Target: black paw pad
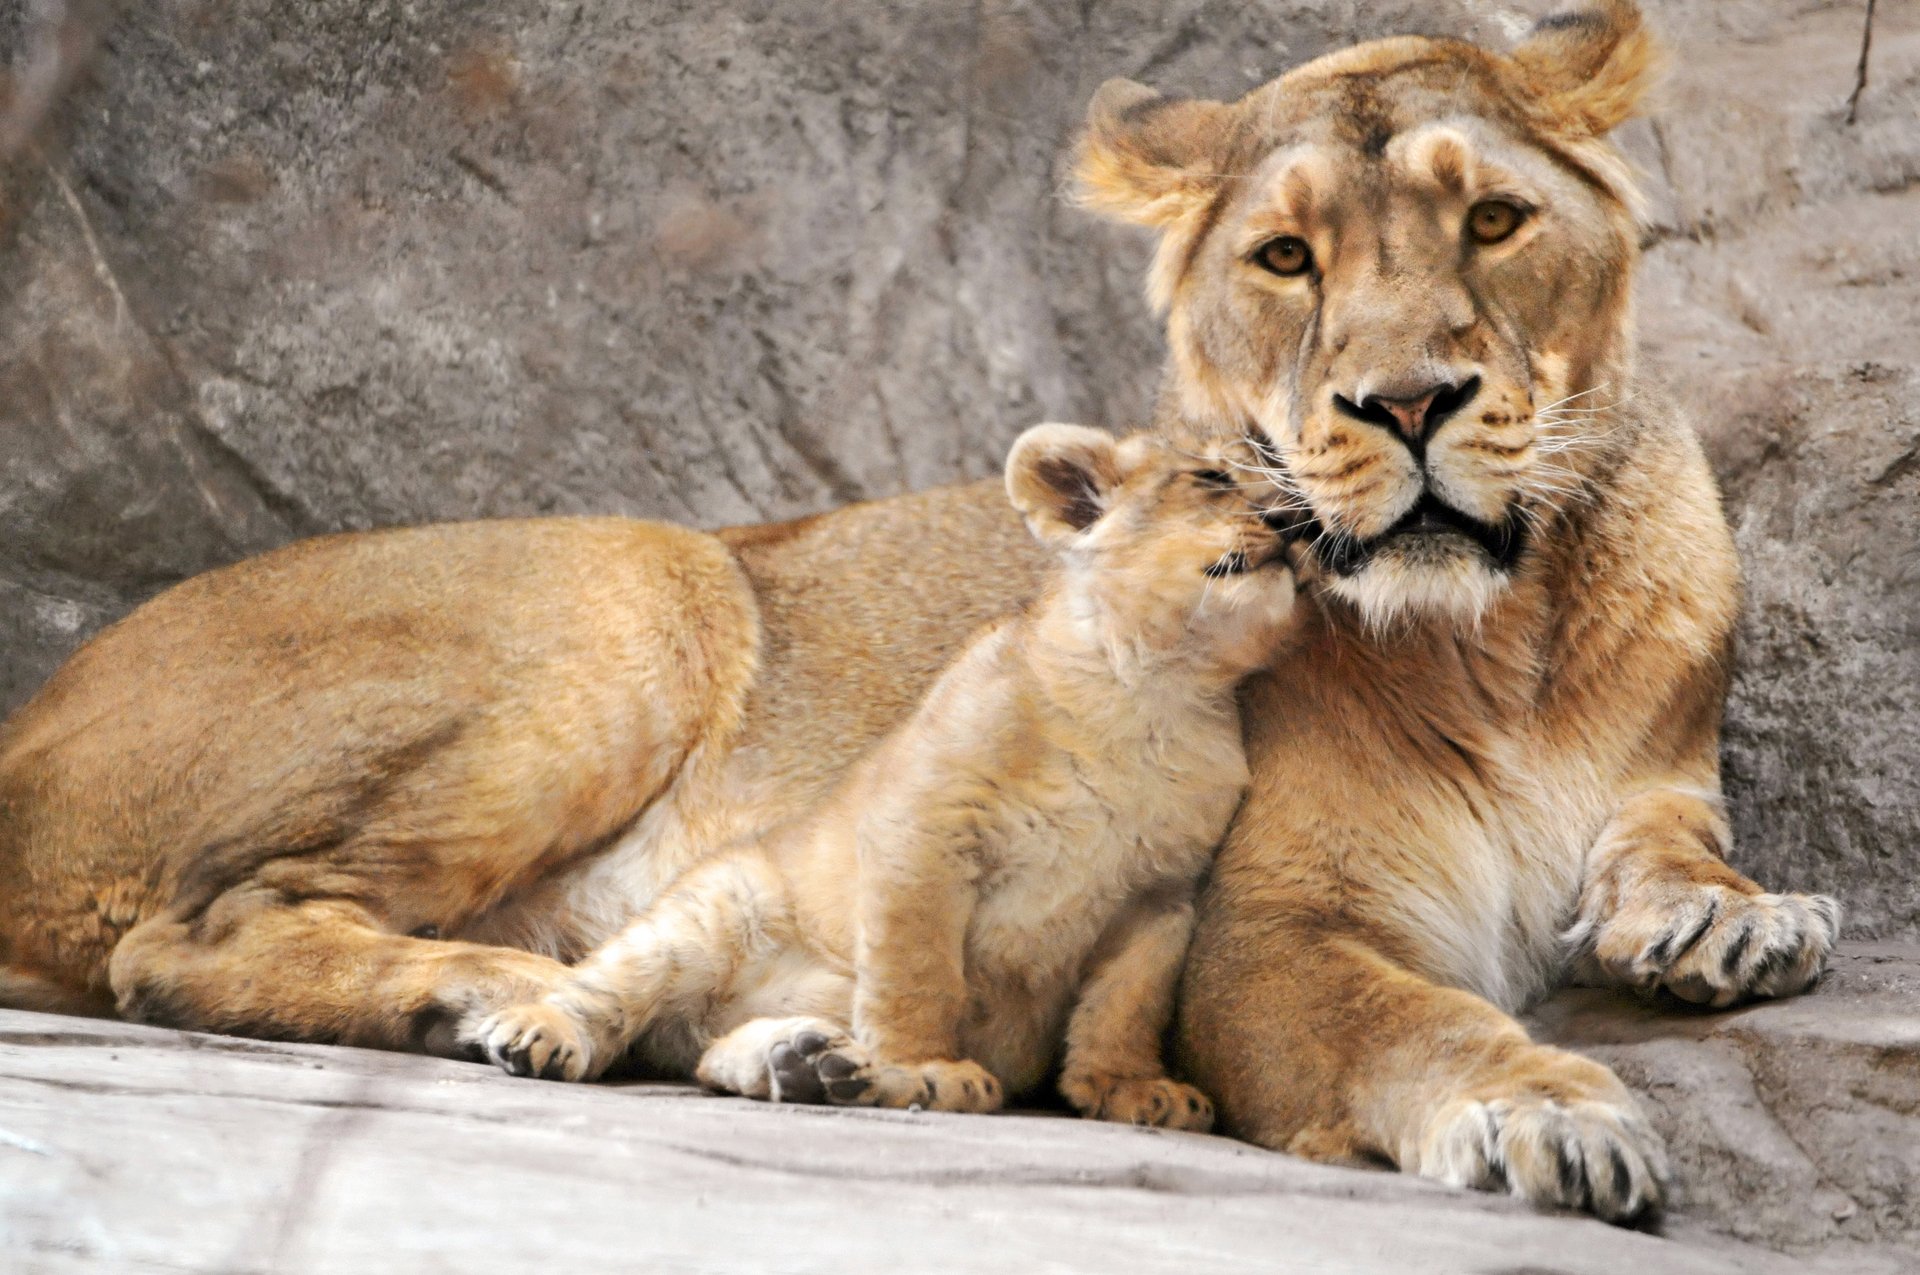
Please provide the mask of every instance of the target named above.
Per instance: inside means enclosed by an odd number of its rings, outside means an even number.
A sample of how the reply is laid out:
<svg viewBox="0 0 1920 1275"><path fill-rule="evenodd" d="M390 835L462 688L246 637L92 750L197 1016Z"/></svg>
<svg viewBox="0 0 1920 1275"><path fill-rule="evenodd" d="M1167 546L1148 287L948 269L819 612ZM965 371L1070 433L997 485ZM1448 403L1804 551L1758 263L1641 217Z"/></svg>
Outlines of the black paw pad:
<svg viewBox="0 0 1920 1275"><path fill-rule="evenodd" d="M771 1047L768 1057L769 1067L776 1085L780 1101L799 1103L819 1103L825 1100L825 1090L811 1063L785 1041Z"/></svg>
<svg viewBox="0 0 1920 1275"><path fill-rule="evenodd" d="M828 1053L819 1059L816 1065L818 1073L823 1080L830 1082L844 1080L853 1075L858 1069L858 1064L846 1056L836 1053Z"/></svg>
<svg viewBox="0 0 1920 1275"><path fill-rule="evenodd" d="M831 1044L830 1038L824 1034L816 1031L802 1031L794 1036L791 1043L793 1049L805 1058L812 1059L826 1050Z"/></svg>
<svg viewBox="0 0 1920 1275"><path fill-rule="evenodd" d="M847 1102L855 1100L863 1096L870 1087L870 1082L863 1078L851 1078L829 1082L825 1087L827 1093L836 1101Z"/></svg>

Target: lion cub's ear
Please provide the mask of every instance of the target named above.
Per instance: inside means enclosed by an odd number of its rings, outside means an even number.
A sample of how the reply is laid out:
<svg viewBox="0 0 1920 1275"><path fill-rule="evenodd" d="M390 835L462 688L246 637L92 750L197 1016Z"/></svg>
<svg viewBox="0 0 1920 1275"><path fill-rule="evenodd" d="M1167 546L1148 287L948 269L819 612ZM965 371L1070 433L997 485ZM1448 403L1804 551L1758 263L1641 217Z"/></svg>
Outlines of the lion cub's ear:
<svg viewBox="0 0 1920 1275"><path fill-rule="evenodd" d="M1080 203L1114 218L1166 230L1203 209L1220 185L1215 156L1225 135L1231 106L1219 102L1166 98L1151 88L1122 78L1105 82L1092 98L1075 168Z"/></svg>
<svg viewBox="0 0 1920 1275"><path fill-rule="evenodd" d="M1595 0L1585 8L1546 16L1511 55L1527 85L1562 130L1599 137L1636 114L1664 68L1665 54L1645 25L1634 0Z"/></svg>
<svg viewBox="0 0 1920 1275"><path fill-rule="evenodd" d="M1011 503L1021 512L1034 535L1045 544L1065 544L1094 523L1106 509L1112 493L1122 477L1117 440L1105 431L1071 424L1047 423L1028 428L1014 443L1006 464L1006 485Z"/></svg>

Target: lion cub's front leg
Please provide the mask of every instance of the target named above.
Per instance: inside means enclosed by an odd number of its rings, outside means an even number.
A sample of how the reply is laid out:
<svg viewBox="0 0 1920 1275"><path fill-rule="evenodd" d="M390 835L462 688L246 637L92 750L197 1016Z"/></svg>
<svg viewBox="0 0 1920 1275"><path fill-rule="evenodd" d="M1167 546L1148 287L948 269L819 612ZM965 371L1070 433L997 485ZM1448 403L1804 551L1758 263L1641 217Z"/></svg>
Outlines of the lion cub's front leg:
<svg viewBox="0 0 1920 1275"><path fill-rule="evenodd" d="M1582 978L1647 990L1662 987L1685 1000L1720 1008L1753 998L1792 995L1810 988L1824 969L1838 934L1840 907L1830 896L1766 893L1723 861L1731 833L1715 804L1694 791L1670 787L1645 793L1626 804L1602 833L1591 854L1574 933Z"/></svg>
<svg viewBox="0 0 1920 1275"><path fill-rule="evenodd" d="M999 1109L1005 1097L1001 1082L977 1062L960 1057L959 1029L969 1003L965 950L967 934L977 900L977 864L961 818L943 821L935 803L906 817L890 819L882 811L869 827L883 830L885 844L866 840L868 829L862 831L854 1040L833 1052L854 1062L855 1070L841 1080L841 1103L985 1112Z"/></svg>
<svg viewBox="0 0 1920 1275"><path fill-rule="evenodd" d="M1162 1037L1172 1017L1175 991L1193 929L1195 911L1185 890L1174 896L1151 897L1137 903L1111 926L1092 960L1069 1023L1060 1091L1083 1116L1117 1122L1204 1131L1211 1127L1214 1115L1211 1101L1197 1089L1166 1077L1162 1060Z"/></svg>

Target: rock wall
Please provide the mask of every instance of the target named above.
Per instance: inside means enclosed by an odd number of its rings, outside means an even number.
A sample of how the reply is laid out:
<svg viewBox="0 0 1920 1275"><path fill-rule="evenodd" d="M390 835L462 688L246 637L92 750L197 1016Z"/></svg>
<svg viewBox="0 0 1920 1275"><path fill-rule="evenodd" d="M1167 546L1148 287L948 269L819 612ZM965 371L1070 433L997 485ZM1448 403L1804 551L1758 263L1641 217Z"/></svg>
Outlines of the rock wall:
<svg viewBox="0 0 1920 1275"><path fill-rule="evenodd" d="M20 702L84 636L174 580L303 535L380 524L549 512L619 512L708 524L774 518L993 471L1016 431L1044 417L1126 425L1146 414L1160 342L1139 295L1145 243L1076 212L1061 198L1067 145L1092 88L1116 73L1194 94L1234 95L1327 48L1392 31L1446 32L1496 41L1519 20L1506 7L1469 0L996 0L829 6L783 0L605 5L463 0L175 0L120 8L90 53L86 22L51 47L38 38L49 19L89 15L55 0L0 0L11 106L29 105L46 65L84 66L46 127L0 170L0 711ZM1643 305L1648 359L1682 384L1721 467L1753 583L1726 753L1742 863L1773 886L1830 889L1848 900L1856 934L1919 935L1920 657L1920 12L1881 5L1870 88L1845 124L1863 6L1793 0L1676 0L1647 6L1679 48L1668 102L1626 135L1655 196Z"/></svg>

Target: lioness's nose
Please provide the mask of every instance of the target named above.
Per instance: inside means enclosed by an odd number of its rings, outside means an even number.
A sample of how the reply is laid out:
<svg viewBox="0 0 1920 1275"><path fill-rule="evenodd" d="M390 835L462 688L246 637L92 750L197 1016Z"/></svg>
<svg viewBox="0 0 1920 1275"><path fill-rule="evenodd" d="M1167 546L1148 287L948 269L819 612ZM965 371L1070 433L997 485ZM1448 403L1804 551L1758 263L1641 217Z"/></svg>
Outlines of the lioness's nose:
<svg viewBox="0 0 1920 1275"><path fill-rule="evenodd" d="M1336 406L1345 414L1398 432L1411 445L1422 446L1446 420L1470 402L1481 385L1477 375L1459 383L1445 382L1433 384L1409 395L1370 395L1357 402L1335 395Z"/></svg>

